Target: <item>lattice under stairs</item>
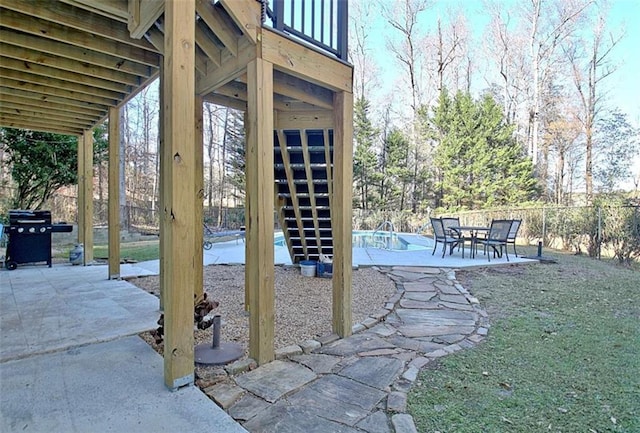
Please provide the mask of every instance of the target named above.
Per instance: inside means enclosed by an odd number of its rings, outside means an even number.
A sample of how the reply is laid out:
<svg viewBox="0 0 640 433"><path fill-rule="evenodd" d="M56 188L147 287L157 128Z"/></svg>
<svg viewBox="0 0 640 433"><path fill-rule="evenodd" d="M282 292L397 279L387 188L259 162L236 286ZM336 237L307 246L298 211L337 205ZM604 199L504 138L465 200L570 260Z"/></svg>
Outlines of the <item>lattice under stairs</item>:
<svg viewBox="0 0 640 433"><path fill-rule="evenodd" d="M328 129L315 129L313 130L276 130L274 140L274 158L278 216L293 263L297 263L302 260L318 260L320 253L333 256L333 244L331 218L332 175L333 163L333 131Z"/></svg>

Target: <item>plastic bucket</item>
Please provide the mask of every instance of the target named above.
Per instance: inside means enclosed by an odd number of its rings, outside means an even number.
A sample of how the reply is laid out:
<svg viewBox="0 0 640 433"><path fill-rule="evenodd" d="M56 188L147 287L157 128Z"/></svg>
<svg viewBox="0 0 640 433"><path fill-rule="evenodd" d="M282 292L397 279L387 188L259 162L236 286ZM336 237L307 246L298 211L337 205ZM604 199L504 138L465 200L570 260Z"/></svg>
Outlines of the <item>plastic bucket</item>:
<svg viewBox="0 0 640 433"><path fill-rule="evenodd" d="M69 260L72 265L78 265L83 264L84 258L84 249L83 244L76 244L74 248L70 251L69 256Z"/></svg>
<svg viewBox="0 0 640 433"><path fill-rule="evenodd" d="M300 265L301 273L304 276L310 277L314 277L316 272L316 261L312 261L307 260L303 261L300 261Z"/></svg>

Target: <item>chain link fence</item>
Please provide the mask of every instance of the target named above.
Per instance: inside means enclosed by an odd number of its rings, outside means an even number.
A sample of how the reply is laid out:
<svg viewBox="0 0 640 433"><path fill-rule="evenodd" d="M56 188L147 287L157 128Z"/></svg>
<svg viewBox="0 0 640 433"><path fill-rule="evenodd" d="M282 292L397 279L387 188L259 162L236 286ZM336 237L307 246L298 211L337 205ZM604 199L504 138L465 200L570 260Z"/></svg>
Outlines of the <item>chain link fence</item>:
<svg viewBox="0 0 640 433"><path fill-rule="evenodd" d="M468 211L436 216L458 216L463 225L488 226L493 219L521 219L522 223L518 234L519 242L532 245L542 242L543 246L579 253L586 252L592 257L614 257L623 264L640 259L640 205L621 205L616 206L533 207L529 208L510 208L494 210ZM387 221L392 223L396 232L430 232L429 216L434 212L416 213L409 211L365 211L353 209L353 230L375 230ZM158 203L130 200L121 211L121 222L123 230L145 234L158 234L160 217ZM239 229L245 223L245 208L210 208L204 207L204 223L212 227L218 226L227 229ZM70 195L56 194L44 208L51 210L54 222L77 223L77 197ZM94 227L106 227L108 211L107 200L95 199L94 204ZM0 188L0 219L8 214L8 198L11 192L8 188Z"/></svg>
<svg viewBox="0 0 640 433"><path fill-rule="evenodd" d="M391 212L354 210L353 227L357 230L375 230L386 221L393 223L395 231L412 233L421 232L432 233L428 216L458 216L462 225L477 226L489 226L493 219L521 219L522 223L518 234L521 243L535 245L541 241L543 246L578 253L587 252L589 256L599 258L603 255L616 258L620 263L629 263L640 258L640 205L621 205L619 206L590 206L515 208L460 212L453 214L436 215L431 212L417 214L406 211L402 212Z"/></svg>

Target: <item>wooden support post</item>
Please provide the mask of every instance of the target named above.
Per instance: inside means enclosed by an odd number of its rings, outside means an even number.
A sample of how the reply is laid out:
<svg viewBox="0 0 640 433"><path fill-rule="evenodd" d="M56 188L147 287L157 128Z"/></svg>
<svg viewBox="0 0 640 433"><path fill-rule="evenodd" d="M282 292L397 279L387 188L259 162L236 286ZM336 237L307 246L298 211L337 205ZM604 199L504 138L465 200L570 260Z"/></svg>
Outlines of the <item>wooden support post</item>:
<svg viewBox="0 0 640 433"><path fill-rule="evenodd" d="M164 311L164 298L167 276L167 258L169 254L165 239L167 235L167 230L169 198L167 180L170 176L171 158L169 150L165 138L165 129L164 125L167 120L165 116L166 112L165 108L165 88L166 82L164 74L164 61L160 63L159 84L159 120L159 138L160 142L159 151L159 187L160 231L159 248L160 276L159 280L160 298L159 307L161 311Z"/></svg>
<svg viewBox="0 0 640 433"><path fill-rule="evenodd" d="M83 136L79 135L77 143L77 242L84 245L84 217L83 213L84 209L84 184L83 179L84 175L84 171L83 167L84 163L84 145Z"/></svg>
<svg viewBox="0 0 640 433"><path fill-rule="evenodd" d="M194 127L195 63L195 0L167 0L165 6L164 95L165 143L171 156L169 175L163 182L163 187L168 190L168 199L165 205L167 221L165 225L165 250L169 253L163 264L166 274L164 300L164 325L165 329L164 372L165 384L170 390L194 383L193 291L196 271L194 254L195 242L194 214L196 210L195 178L196 166Z"/></svg>
<svg viewBox="0 0 640 433"><path fill-rule="evenodd" d="M203 100L202 96L195 96L195 109L194 113L195 119L194 143L195 159L195 190L196 200L194 216L195 235L195 240L196 248L194 256L196 272L195 273L194 296L199 300L203 295L204 291L203 284L203 213L204 186L203 147Z"/></svg>
<svg viewBox="0 0 640 433"><path fill-rule="evenodd" d="M274 360L274 310L275 306L274 283L274 232L273 197L274 174L273 113L273 65L259 58L250 62L247 67L247 80L248 102L247 106L246 177L246 256L245 279L246 290L249 294L250 312L250 343L249 356L261 364Z"/></svg>
<svg viewBox="0 0 640 433"><path fill-rule="evenodd" d="M119 198L120 194L119 187L120 150L119 135L119 108L109 107L109 125L108 138L109 142L108 169L108 275L109 279L120 279L120 213Z"/></svg>
<svg viewBox="0 0 640 433"><path fill-rule="evenodd" d="M85 130L79 139L78 146L78 241L84 245L84 256L83 265L93 262L93 139L92 130Z"/></svg>
<svg viewBox="0 0 640 433"><path fill-rule="evenodd" d="M351 335L352 327L351 300L352 276L352 177L353 121L353 94L346 92L336 92L334 96L334 167L333 174L332 223L334 244L333 273L333 331L343 338Z"/></svg>

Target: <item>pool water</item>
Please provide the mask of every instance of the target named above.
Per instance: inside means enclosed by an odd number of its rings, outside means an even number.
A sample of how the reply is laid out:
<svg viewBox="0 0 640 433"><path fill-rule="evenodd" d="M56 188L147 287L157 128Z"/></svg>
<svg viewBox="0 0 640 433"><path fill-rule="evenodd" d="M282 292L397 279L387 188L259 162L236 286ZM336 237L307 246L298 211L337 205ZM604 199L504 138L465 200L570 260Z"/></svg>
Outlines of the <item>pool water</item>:
<svg viewBox="0 0 640 433"><path fill-rule="evenodd" d="M353 231L353 239L352 237L353 248L374 248L395 251L415 251L428 249L429 247L424 245L416 244L410 242L404 237L395 232L392 237L389 232L380 232L366 231ZM275 239L275 246L285 246L285 241L283 236L277 235Z"/></svg>
<svg viewBox="0 0 640 433"><path fill-rule="evenodd" d="M407 240L409 238L397 233L392 235L388 232L355 231L353 233L353 248L375 248L396 251L413 251L424 250L428 248L427 246L412 243Z"/></svg>

